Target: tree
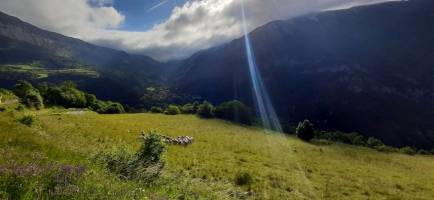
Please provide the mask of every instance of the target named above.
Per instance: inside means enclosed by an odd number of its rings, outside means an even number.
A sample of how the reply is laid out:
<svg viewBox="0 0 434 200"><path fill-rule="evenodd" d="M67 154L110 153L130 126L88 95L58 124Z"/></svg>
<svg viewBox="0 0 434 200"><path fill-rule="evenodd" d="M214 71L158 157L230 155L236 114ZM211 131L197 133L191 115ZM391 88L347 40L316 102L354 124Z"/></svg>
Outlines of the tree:
<svg viewBox="0 0 434 200"><path fill-rule="evenodd" d="M367 144L366 140L363 136L359 135L351 142L355 145L360 146L366 146Z"/></svg>
<svg viewBox="0 0 434 200"><path fill-rule="evenodd" d="M92 94L85 93L84 97L85 96L86 103L86 107L91 107L97 100L96 96Z"/></svg>
<svg viewBox="0 0 434 200"><path fill-rule="evenodd" d="M160 107L155 106L151 107L151 111L150 109L151 113L162 113L162 108Z"/></svg>
<svg viewBox="0 0 434 200"><path fill-rule="evenodd" d="M194 109L193 104L187 103L189 104L186 104L183 106L182 107L180 110L181 110L181 113L186 114L190 114L194 113L193 111Z"/></svg>
<svg viewBox="0 0 434 200"><path fill-rule="evenodd" d="M193 105L192 112L193 114L197 114L198 109L200 104L198 104L200 103L196 101Z"/></svg>
<svg viewBox="0 0 434 200"><path fill-rule="evenodd" d="M43 99L40 94L36 91L30 83L24 80L20 80L18 84L14 85L14 93L20 98L21 98L25 105L30 108L42 109L44 105L43 104Z"/></svg>
<svg viewBox="0 0 434 200"><path fill-rule="evenodd" d="M368 147L377 149L379 147L385 145L381 142L382 141L375 138L371 137L370 137L367 142L367 145Z"/></svg>
<svg viewBox="0 0 434 200"><path fill-rule="evenodd" d="M296 130L297 137L305 141L309 141L313 139L315 137L315 133L314 129L313 124L311 124L309 120L304 120L304 122L300 122Z"/></svg>
<svg viewBox="0 0 434 200"><path fill-rule="evenodd" d="M23 80L20 80L17 84L13 86L14 88L14 92L16 96L22 99L24 99L27 93L30 91L34 90L33 86L27 81Z"/></svg>
<svg viewBox="0 0 434 200"><path fill-rule="evenodd" d="M176 106L173 105L169 105L168 108L167 107L164 113L168 115L177 115L181 113L180 109Z"/></svg>
<svg viewBox="0 0 434 200"><path fill-rule="evenodd" d="M99 114L120 114L125 113L125 111L122 105L121 104L116 102L112 103L110 102L108 106L104 108L103 107L104 111Z"/></svg>
<svg viewBox="0 0 434 200"><path fill-rule="evenodd" d="M201 104L198 108L197 114L202 117L206 118L210 118L214 117L214 112L215 108L214 107L210 102L206 101L204 101L203 104Z"/></svg>
<svg viewBox="0 0 434 200"><path fill-rule="evenodd" d="M234 100L234 101L225 102L217 107L216 106L215 112L215 116L218 118L225 119L233 121L243 123L241 124L251 125L252 123L252 114L251 109L243 104L242 102Z"/></svg>
<svg viewBox="0 0 434 200"><path fill-rule="evenodd" d="M41 96L46 100L47 100L47 95L49 87L47 82L40 82L42 83L38 83L38 90Z"/></svg>

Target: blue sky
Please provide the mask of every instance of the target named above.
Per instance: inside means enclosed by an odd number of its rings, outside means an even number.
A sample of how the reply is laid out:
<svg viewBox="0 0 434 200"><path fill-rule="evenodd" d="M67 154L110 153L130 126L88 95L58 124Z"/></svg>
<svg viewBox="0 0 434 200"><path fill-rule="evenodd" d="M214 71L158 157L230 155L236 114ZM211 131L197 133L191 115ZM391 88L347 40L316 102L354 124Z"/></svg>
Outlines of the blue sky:
<svg viewBox="0 0 434 200"><path fill-rule="evenodd" d="M162 62L187 58L198 51L227 43L244 35L244 23L248 32L271 21L282 20L315 12L333 9L341 9L353 6L382 2L391 0L193 0L189 1L185 0L0 0L0 11L18 18L43 29L83 40L93 44L124 51L133 54L147 55ZM245 21L241 15L241 9L245 12Z"/></svg>
<svg viewBox="0 0 434 200"><path fill-rule="evenodd" d="M126 18L124 24L118 28L119 30L134 31L148 31L152 29L155 24L159 24L164 22L171 16L173 9L177 6L183 6L188 0L169 0L165 1L161 0L144 0L140 1L136 0L119 0L114 2L113 7L121 13L125 15ZM93 6L98 3L92 3Z"/></svg>

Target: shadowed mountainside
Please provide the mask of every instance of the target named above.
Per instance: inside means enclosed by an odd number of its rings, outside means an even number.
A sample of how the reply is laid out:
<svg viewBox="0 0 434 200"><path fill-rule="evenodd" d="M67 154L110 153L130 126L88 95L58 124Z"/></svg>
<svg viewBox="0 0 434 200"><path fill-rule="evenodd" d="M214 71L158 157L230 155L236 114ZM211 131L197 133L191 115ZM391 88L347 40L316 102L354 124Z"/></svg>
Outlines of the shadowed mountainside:
<svg viewBox="0 0 434 200"><path fill-rule="evenodd" d="M434 140L434 54L434 2L427 0L414 0L385 3L358 7L342 10L321 12L285 21L275 21L258 28L249 34L254 55L259 71L276 109L283 122L296 123L306 118L311 120L320 129L345 131L349 132L356 131L368 137L374 136L391 145L400 146L411 145L428 148L433 147ZM246 45L243 37L214 52L204 52L187 62L169 77L169 81L181 92L200 96L216 104L233 99L238 99L254 107L250 74L246 54Z"/></svg>

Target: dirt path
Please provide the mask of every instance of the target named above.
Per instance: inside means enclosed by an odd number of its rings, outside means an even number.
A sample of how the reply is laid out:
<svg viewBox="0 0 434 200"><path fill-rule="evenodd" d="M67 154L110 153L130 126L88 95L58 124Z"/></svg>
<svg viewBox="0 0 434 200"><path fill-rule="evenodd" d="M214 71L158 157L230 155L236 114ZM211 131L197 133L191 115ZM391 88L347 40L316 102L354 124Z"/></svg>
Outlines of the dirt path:
<svg viewBox="0 0 434 200"><path fill-rule="evenodd" d="M77 115L81 115L85 114L85 111L81 110L79 111L71 111L66 113L66 114Z"/></svg>
<svg viewBox="0 0 434 200"><path fill-rule="evenodd" d="M9 104L17 103L20 101L17 99L8 99L6 100L1 102L0 105L4 105Z"/></svg>

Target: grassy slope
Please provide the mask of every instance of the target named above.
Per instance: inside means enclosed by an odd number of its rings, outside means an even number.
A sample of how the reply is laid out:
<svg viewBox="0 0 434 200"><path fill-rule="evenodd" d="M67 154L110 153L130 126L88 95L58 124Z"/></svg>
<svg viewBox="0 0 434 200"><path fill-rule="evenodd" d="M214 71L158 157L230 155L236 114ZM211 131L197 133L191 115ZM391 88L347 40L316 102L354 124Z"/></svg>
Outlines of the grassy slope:
<svg viewBox="0 0 434 200"><path fill-rule="evenodd" d="M8 141L10 145L25 140L22 146L29 147L31 143L43 143L53 149L61 149L60 154L53 150L45 152L50 159L89 164L84 157L99 150L123 144L137 148L139 144L138 136L141 131L157 127L161 133L169 136L190 135L197 140L189 147L171 146L166 154L168 163L162 178L146 190L158 195L173 198L182 193L189 199L198 196L209 199L238 198L246 197L257 199L434 199L434 156L411 156L400 154L384 154L371 149L345 145L336 143L331 146L317 146L300 141L296 138L275 134L265 134L259 129L239 126L220 120L203 120L191 115L169 116L156 114L112 115L99 115L92 113L81 115L54 114L52 110L40 111L41 115L37 126L28 128L10 120L10 114L0 112L0 141ZM245 194L249 186L236 186L234 178L238 172L249 172L254 180L250 186L253 193L252 197ZM111 182L113 189L124 187L132 189L142 187L139 183L127 183L117 180ZM96 165L95 174L103 174ZM35 150L44 151L46 147L40 147ZM28 142L30 134L33 138Z"/></svg>

